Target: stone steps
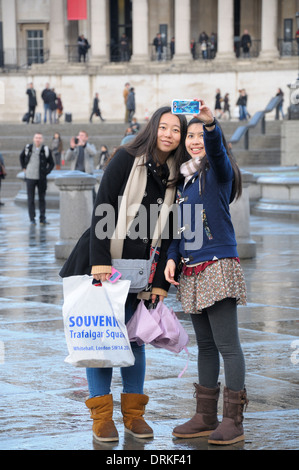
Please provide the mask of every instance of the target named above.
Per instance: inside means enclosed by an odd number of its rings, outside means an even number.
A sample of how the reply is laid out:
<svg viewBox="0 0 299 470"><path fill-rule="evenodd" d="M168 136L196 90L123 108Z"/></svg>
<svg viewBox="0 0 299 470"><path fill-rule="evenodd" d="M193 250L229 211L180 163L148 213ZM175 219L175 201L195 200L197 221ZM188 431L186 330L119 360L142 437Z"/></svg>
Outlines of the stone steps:
<svg viewBox="0 0 299 470"><path fill-rule="evenodd" d="M59 132L62 139L64 151L68 149L70 140L72 136L76 136L80 130L84 130L88 133L90 142L94 144L99 153L102 145L106 145L111 153L114 147L119 146L127 127L126 123L108 123L104 123L80 124L67 123L57 124L28 124L2 124L0 131L0 150L4 158L7 172L6 181L14 182L18 181L17 175L21 170L19 156L24 147L27 143L31 143L34 133L39 132L43 134L45 144L51 147L52 139L55 132ZM64 168L68 169L71 164L67 163ZM97 164L97 157L95 161Z"/></svg>
<svg viewBox="0 0 299 470"><path fill-rule="evenodd" d="M233 153L239 166L244 167L249 165L258 166L264 166L273 165L277 166L280 165L281 157L281 153L280 148L262 148L258 149L247 150L241 149L233 149Z"/></svg>
<svg viewBox="0 0 299 470"><path fill-rule="evenodd" d="M99 152L102 145L106 145L111 153L113 148L119 145L127 127L126 123L118 122L95 122L93 123L79 123L41 124L2 124L0 130L0 150L5 160L8 176L7 174L6 181L18 182L17 175L20 171L19 155L26 144L31 142L35 132L41 132L44 136L44 142L51 147L52 138L55 132L59 132L62 138L64 151L69 147L69 142L71 137L77 135L80 130L86 130L89 136L89 141L94 144ZM233 146L233 152L240 166L257 165L280 165L280 121L266 121L266 135L261 135L259 126L250 130L249 150L245 150L243 141ZM221 121L220 123L227 141L241 123L238 121ZM68 163L65 168L68 169Z"/></svg>

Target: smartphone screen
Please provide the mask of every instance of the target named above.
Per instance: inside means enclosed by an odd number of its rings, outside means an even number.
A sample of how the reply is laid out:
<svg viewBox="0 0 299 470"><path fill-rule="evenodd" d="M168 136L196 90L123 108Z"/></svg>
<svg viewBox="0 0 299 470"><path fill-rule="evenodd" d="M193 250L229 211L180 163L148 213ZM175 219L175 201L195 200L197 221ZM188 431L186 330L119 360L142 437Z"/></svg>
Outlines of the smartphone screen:
<svg viewBox="0 0 299 470"><path fill-rule="evenodd" d="M199 114L200 103L199 101L189 100L185 99L187 100L173 100L172 103L172 113L175 114Z"/></svg>

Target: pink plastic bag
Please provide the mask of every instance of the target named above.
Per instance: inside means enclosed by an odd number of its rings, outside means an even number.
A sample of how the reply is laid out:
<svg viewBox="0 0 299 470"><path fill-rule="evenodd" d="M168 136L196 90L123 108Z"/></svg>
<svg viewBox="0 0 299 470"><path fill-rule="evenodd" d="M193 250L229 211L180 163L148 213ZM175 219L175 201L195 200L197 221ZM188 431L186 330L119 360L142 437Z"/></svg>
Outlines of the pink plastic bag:
<svg viewBox="0 0 299 470"><path fill-rule="evenodd" d="M188 343L189 339L187 332L184 329L176 315L172 309L167 307L163 302L159 302L155 310L152 311L152 316L155 316L156 319L159 318L159 325L162 330L162 334L158 336L150 343L155 347L160 348L164 348L170 351L177 353L181 352Z"/></svg>
<svg viewBox="0 0 299 470"><path fill-rule="evenodd" d="M143 300L141 300L134 314L127 324L126 323L129 339L132 342L137 342L138 345L147 344L151 343L153 340L162 334L162 329L161 329L157 320L150 312L145 306Z"/></svg>
<svg viewBox="0 0 299 470"><path fill-rule="evenodd" d="M163 348L176 353L180 353L184 348L189 358L189 353L186 346L189 340L189 336L183 327L172 309L168 308L163 302L159 302L155 308L151 309L147 309L142 299L139 304L136 311L127 324L127 328L129 340L137 342L138 345L144 344L150 344L157 348ZM188 361L183 371L179 375L180 378L188 367Z"/></svg>
<svg viewBox="0 0 299 470"><path fill-rule="evenodd" d="M158 348L164 348L176 353L181 352L183 348L188 344L189 338L186 332L172 309L168 308L163 302L158 302L156 309L147 309L142 299L139 304L136 311L127 324L127 329L130 341L136 341L139 345L144 343L153 345Z"/></svg>

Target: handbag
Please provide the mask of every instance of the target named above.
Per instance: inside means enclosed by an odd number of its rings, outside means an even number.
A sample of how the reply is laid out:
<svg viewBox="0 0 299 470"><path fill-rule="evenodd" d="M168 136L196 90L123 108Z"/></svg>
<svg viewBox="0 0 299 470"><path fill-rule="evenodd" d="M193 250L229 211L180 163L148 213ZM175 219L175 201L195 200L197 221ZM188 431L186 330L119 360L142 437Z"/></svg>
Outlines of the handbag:
<svg viewBox="0 0 299 470"><path fill-rule="evenodd" d="M101 286L93 284L93 276L84 275L63 278L63 292L64 296L63 311L64 331L69 354L64 361L78 367L93 367L97 368L116 367L125 367L132 366L135 361L125 324L125 304L129 288L129 281L118 281L113 284L106 281Z"/></svg>
<svg viewBox="0 0 299 470"><path fill-rule="evenodd" d="M23 115L22 120L23 122L27 122L29 120L30 114L31 113L27 112Z"/></svg>
<svg viewBox="0 0 299 470"><path fill-rule="evenodd" d="M142 259L112 259L112 265L115 269L121 273L121 280L128 280L131 282L129 292L132 293L138 293L144 291L148 284L151 272L151 269L158 246L157 244L151 255L150 259L146 260Z"/></svg>

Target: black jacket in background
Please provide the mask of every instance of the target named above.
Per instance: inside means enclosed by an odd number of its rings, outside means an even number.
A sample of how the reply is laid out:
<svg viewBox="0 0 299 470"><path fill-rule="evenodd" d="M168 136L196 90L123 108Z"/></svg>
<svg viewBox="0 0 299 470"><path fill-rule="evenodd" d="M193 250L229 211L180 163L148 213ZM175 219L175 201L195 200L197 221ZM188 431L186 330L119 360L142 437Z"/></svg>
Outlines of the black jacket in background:
<svg viewBox="0 0 299 470"><path fill-rule="evenodd" d="M28 103L29 107L36 107L37 105L37 100L35 90L28 88L26 92L28 96Z"/></svg>
<svg viewBox="0 0 299 470"><path fill-rule="evenodd" d="M44 180L46 184L46 179L47 175L51 172L54 167L54 162L51 150L43 145L42 146L40 152L40 165L39 170L40 180ZM30 159L32 152L33 144L27 144L20 155L20 161L22 169L26 169Z"/></svg>

